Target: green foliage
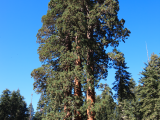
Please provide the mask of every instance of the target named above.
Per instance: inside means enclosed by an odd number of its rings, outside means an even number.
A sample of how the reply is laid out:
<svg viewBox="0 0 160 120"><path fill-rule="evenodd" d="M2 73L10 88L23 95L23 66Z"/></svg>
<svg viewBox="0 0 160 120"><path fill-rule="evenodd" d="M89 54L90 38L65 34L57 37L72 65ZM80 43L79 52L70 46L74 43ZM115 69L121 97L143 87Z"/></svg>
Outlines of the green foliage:
<svg viewBox="0 0 160 120"><path fill-rule="evenodd" d="M28 120L29 114L27 114L28 110L26 102L24 101L24 97L20 95L20 91L18 90L15 92L14 90L12 93L7 89L3 91L0 100L0 120Z"/></svg>
<svg viewBox="0 0 160 120"><path fill-rule="evenodd" d="M104 90L101 91L103 91L101 95L102 96L97 96L95 104L96 114L95 118L97 119L95 120L110 120L114 118L114 112L116 105L116 104L113 99L112 97L113 93L112 93L110 88L107 86L105 86ZM100 87L101 89L103 85L101 83Z"/></svg>
<svg viewBox="0 0 160 120"><path fill-rule="evenodd" d="M10 114L10 109L11 105L10 107L11 104L10 95L11 92L7 89L2 92L4 94L1 95L0 102L0 119L3 120L1 119L6 120L7 120ZM8 104L9 102L10 104Z"/></svg>
<svg viewBox="0 0 160 120"><path fill-rule="evenodd" d="M140 111L144 113L143 115L143 119L160 119L160 101L160 81L160 56L159 58L156 54L152 54L151 57L151 59L147 65L145 62L146 68L145 66L144 71L141 72L141 75L143 75L140 80L140 83L143 84L143 88L142 86L139 86L139 92L141 98L142 96L141 102L143 103L141 108Z"/></svg>
<svg viewBox="0 0 160 120"><path fill-rule="evenodd" d="M34 114L33 120L42 120L41 116L43 115L38 111Z"/></svg>
<svg viewBox="0 0 160 120"><path fill-rule="evenodd" d="M78 110L81 112L82 119L86 119L87 117L86 111L89 106L86 100L83 102L85 96L81 95L77 97L71 93L75 86L74 79L77 78L81 84L82 92L86 92L89 87L94 90L94 87L98 87L98 83L102 77L103 79L107 78L109 65L108 64L110 59L108 54L105 53L104 47L110 47L108 46L117 47L121 39L125 43L124 39L129 36L130 31L124 27L125 20L119 20L117 15L119 10L118 0L85 1L51 0L48 5L49 9L47 12L47 14L42 17L42 21L43 25L39 30L37 34L37 41L40 45L38 49L39 58L43 65L39 68L32 71L31 75L35 80L34 85L34 89L38 89L36 92L40 93L45 92L48 98L49 102L49 107L48 107L51 111L47 112L46 120L52 120L63 119L67 114L64 110L64 106L66 106L69 112L74 113L71 111ZM78 55L82 61L82 66L76 65L75 62L78 58ZM113 102L111 97L107 97L102 101L111 103ZM91 111L95 111L99 109L97 105L96 109L91 109ZM92 79L92 84L86 80L88 79ZM113 113L112 109L111 111L107 111L107 114ZM91 66L94 66L93 70L91 70ZM69 118L65 118L70 120L73 115ZM112 118L111 114L108 118ZM109 99L107 102L105 99ZM113 107L112 103L112 105L108 107ZM90 36L87 35L90 33ZM80 49L76 48L79 47Z"/></svg>
<svg viewBox="0 0 160 120"><path fill-rule="evenodd" d="M110 58L113 62L113 67L117 70L115 74L116 74L115 79L117 80L113 83L114 87L111 89L113 89L118 92L116 93L118 94L114 95L115 100L117 98L119 99L117 99L118 101L119 113L121 117L119 118L124 119L131 119L131 118L134 119L133 114L131 114L130 110L128 110L133 108L129 107L130 103L134 99L135 102L135 95L132 90L135 86L135 82L134 82L132 77L131 79L131 75L128 71L127 73L128 66L127 68L125 61L124 54L120 52L115 48L114 50L113 48L113 52L109 53L108 54ZM130 115L130 118L129 117Z"/></svg>

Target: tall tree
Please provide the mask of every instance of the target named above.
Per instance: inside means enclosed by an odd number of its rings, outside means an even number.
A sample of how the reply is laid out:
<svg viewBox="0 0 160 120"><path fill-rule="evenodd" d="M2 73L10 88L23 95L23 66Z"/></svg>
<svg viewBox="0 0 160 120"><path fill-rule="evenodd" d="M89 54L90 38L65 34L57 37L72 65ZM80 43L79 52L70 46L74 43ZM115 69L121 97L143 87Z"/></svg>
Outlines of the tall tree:
<svg viewBox="0 0 160 120"><path fill-rule="evenodd" d="M143 103L141 108L140 111L144 113L143 115L143 119L160 119L160 103L159 105L160 99L160 81L160 57L153 53L151 56L151 59L147 65L145 62L146 68L145 66L144 71L141 72L141 75L143 75L143 78L142 76L139 82L144 85L143 86L139 86L140 91L139 93L141 98L142 96L141 102Z"/></svg>
<svg viewBox="0 0 160 120"><path fill-rule="evenodd" d="M29 114L27 114L28 110L26 102L24 101L24 97L20 95L20 90L14 91L11 93L7 88L5 91L4 89L2 96L1 94L0 103L0 118L3 120L21 120L19 119L24 120L28 120L29 116Z"/></svg>
<svg viewBox="0 0 160 120"><path fill-rule="evenodd" d="M125 70L129 67L127 67L125 61L124 54L120 52L115 49L114 48L113 53L109 53L112 59L113 59L114 67L117 70L115 74L116 74L115 79L117 80L113 83L114 87L113 88L116 92L117 90L117 94L113 97L118 98L118 103L120 107L120 110L121 114L125 114L122 112L124 111L123 108L124 106L122 105L124 101L125 100L134 99L135 101L135 95L132 91L131 88L132 90L135 86L135 85L132 81L134 80L131 78L131 74ZM126 116L125 115L121 115L121 119L124 119Z"/></svg>
<svg viewBox="0 0 160 120"><path fill-rule="evenodd" d="M96 72L96 75L99 71L94 72L95 70L95 66L97 61L102 63L104 64L99 65L102 71L101 72L101 76L103 73L107 73L106 69L103 68L107 68L107 65L104 63L109 59L104 50L104 46L107 47L110 45L114 47L118 46L119 44L119 40L116 39L122 37L123 42L126 36L129 36L130 31L125 28L124 30L123 27L125 21L122 19L123 20L119 21L117 16L117 12L119 9L118 5L118 1L107 1L101 0L103 1L98 0L100 1L88 1L88 4L85 4L85 8L87 15L87 23L88 27L87 32L87 49L88 47L87 56L87 73L90 73L88 74L87 75L87 101L90 101L93 106L94 106L95 99L94 84L95 83L96 85L95 78L95 74ZM90 115L90 111L91 107L89 102L88 106L89 106L87 110L88 120L94 120L95 116L95 113L93 112L92 111ZM100 40L102 41L100 43L96 42L95 38L104 38ZM102 24L99 19L99 17L102 21ZM108 36L107 37L105 36L106 32ZM101 15L103 14L104 16L102 17ZM93 35L96 34L96 36ZM97 54L96 56L94 55ZM107 10L106 8L107 6Z"/></svg>
<svg viewBox="0 0 160 120"><path fill-rule="evenodd" d="M117 16L117 13L119 9L118 2L117 0L106 1L102 0L96 1L91 1L85 0L81 1L51 0L49 3L49 9L46 15L42 17L43 26L39 31L37 35L38 41L40 45L38 52L40 56L40 61L43 62L43 66L39 69L43 69L42 73L44 73L44 75L38 77L37 80L42 78L46 80L47 94L50 97L53 110L47 115L47 119L71 119L71 111L77 111L75 112L77 119L82 119L81 115L84 107L87 111L88 120L95 120L95 110L94 106L95 100L95 95L94 88L102 77L100 76L107 76L107 72L109 57L105 52L104 47L108 47L110 45L114 47L118 47L121 37L123 41L129 35L130 31L126 28L124 30L124 25L125 21L123 19L120 21ZM84 88L83 92L86 92L86 100L87 104L80 106L83 98L81 93L80 86ZM68 49L67 45L69 44L68 40L69 38L72 48ZM70 94L71 88L75 90L74 95ZM101 42L96 42L97 38L101 40ZM79 61L77 66L74 61ZM74 107L71 107L72 102ZM105 35L107 32L107 38ZM80 63L82 62L82 68ZM87 78L84 77L86 74ZM102 24L100 21L101 18ZM44 76L47 75L47 78ZM58 29L58 33L56 32ZM53 59L57 58L57 60Z"/></svg>

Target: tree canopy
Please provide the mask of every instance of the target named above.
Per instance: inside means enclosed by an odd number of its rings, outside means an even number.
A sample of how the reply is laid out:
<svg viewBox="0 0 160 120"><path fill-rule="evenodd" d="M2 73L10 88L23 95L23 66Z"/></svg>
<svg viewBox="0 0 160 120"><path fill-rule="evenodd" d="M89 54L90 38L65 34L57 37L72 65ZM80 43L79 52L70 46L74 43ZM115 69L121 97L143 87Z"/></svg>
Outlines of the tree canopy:
<svg viewBox="0 0 160 120"><path fill-rule="evenodd" d="M29 116L29 114L27 114L29 110L28 110L26 102L24 101L24 97L20 95L20 90L14 91L11 93L12 92L8 90L10 89L7 89L2 92L3 93L0 98L0 119L3 120L28 120Z"/></svg>

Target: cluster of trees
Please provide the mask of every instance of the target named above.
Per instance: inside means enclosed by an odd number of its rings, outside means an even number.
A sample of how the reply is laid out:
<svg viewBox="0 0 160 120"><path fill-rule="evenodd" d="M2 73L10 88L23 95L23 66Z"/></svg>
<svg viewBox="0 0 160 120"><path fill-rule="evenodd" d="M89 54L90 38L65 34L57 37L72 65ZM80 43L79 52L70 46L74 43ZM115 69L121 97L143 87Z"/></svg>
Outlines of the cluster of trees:
<svg viewBox="0 0 160 120"><path fill-rule="evenodd" d="M15 91L14 90L11 94L11 90L10 92L9 89L7 89L3 91L1 96L0 99L0 120L28 120L29 115L29 111L27 107L25 100L24 102L24 97L20 95L20 91L19 90Z"/></svg>
<svg viewBox="0 0 160 120"><path fill-rule="evenodd" d="M47 14L42 17L43 24L37 35L37 41L40 45L38 49L39 59L42 63L42 66L32 71L31 75L34 79L33 88L36 92L41 94L37 109L42 110L41 113L37 112L33 118L39 120L82 120L151 120L149 119L158 120L160 115L160 96L159 87L160 73L160 57L152 53L151 59L147 64L141 74L140 84L135 87L135 82L131 75L127 70L124 54L116 49L122 40L124 43L131 32L126 28L124 28L125 19L119 20L117 15L119 10L119 4L118 0L51 0L49 1ZM98 84L101 79L106 79L110 68L116 69L114 86L112 89L118 93L114 95L107 84ZM100 96L96 96L95 92L95 88L102 89L102 93ZM112 47L114 51L106 53L107 47ZM118 103L114 103L114 99L117 99Z"/></svg>
<svg viewBox="0 0 160 120"><path fill-rule="evenodd" d="M24 100L24 97L20 94L20 90L18 89L17 91L13 91L11 94L11 91L9 89L5 89L7 90L4 90L0 96L0 120L42 120L43 115L42 112L43 107L41 103L40 105L38 102L37 112L35 114L34 109L32 104L31 102L27 108L27 104ZM40 98L39 102L42 101Z"/></svg>
<svg viewBox="0 0 160 120"><path fill-rule="evenodd" d="M118 103L114 103L114 97L117 95L113 95L111 88L106 84L101 84L97 87L102 91L102 94L95 97L95 102L94 106L98 108L96 109L95 110L95 120L159 120L160 118L160 58L157 54L152 54L149 62L144 64L147 66L144 69L141 73L142 76L139 81L140 85L136 86L135 82L132 77L131 79L128 72L123 68L117 70L123 72L125 76L124 77L122 73L118 73L122 75L119 79L119 83L115 85L119 85L119 89L117 92L118 96L117 101L118 99ZM23 96L20 95L20 90L14 91L12 93L7 89L2 92L3 93L0 98L0 120L43 120L48 120L47 115L52 111L53 111L51 98L46 95L45 92L41 93L41 96L39 100L36 113L34 113L34 109L31 103L28 108ZM84 109L83 108L82 120L87 120L87 114L85 114L86 110ZM126 89L130 89L131 94L132 92L134 97L125 96L127 92ZM129 83L127 83L126 77L128 76L130 79ZM86 104L85 103L86 99L84 99L82 106ZM72 115L72 120L73 118L75 119L74 115ZM117 71L115 77L116 79L117 77ZM60 111L58 112L60 113L64 110ZM30 118L30 112L31 114L31 119Z"/></svg>
<svg viewBox="0 0 160 120"><path fill-rule="evenodd" d="M160 116L160 58L156 54L152 54L151 56L151 60L147 63L145 63L146 67L144 69L141 73L142 77L140 78L139 83L142 83L137 86L136 87L135 81L131 78L129 77L129 73L124 68L118 69L119 73L120 71L126 74L118 73L122 76L119 79L119 83L116 84L113 88L117 85L118 85L119 90L117 91L118 95L118 103L114 103L114 97L117 95L113 95L111 88L106 84L100 84L97 89L101 89L102 93L102 94L95 97L95 104L94 106L98 108L96 109L95 110L95 120L151 120L149 119L155 120L159 120ZM34 111L32 104L30 104L28 108L27 105L25 101L24 102L24 97L20 95L20 90L14 91L12 93L7 89L2 92L2 94L0 98L0 120L48 120L47 115L52 111L53 111L51 98L46 95L45 92L41 93L41 96L39 100L36 114ZM87 120L87 114L85 114L86 110L84 108L83 110L82 120ZM132 92L134 97L129 96L125 96L127 92L126 89L130 89L131 94ZM85 105L86 99L84 99L82 106ZM130 79L130 80L128 84L126 79ZM116 79L117 77L117 71L115 77ZM72 115L72 120L74 117L74 115ZM58 112L60 113L64 110L60 111ZM31 114L31 119L30 116L30 112ZM128 76L129 78L125 78Z"/></svg>
<svg viewBox="0 0 160 120"><path fill-rule="evenodd" d="M113 95L111 88L106 84L102 84L98 85L98 89L102 90L102 94L95 97L95 100L94 107L96 107L95 112L95 120L152 120L159 120L160 114L160 83L160 57L157 55L153 53L149 62L144 64L146 65L146 66L142 72L140 73L141 77L139 81L139 85L137 87L134 79L130 77L132 76L126 70L126 64L118 68L116 67L118 69L116 73L115 74L115 78L117 83L112 83L116 85L112 88L112 89L117 88L117 94L113 96ZM52 108L52 104L48 104L52 101L49 101L49 97L45 96L42 94L41 98L44 98L39 101L39 107L40 105L42 110L43 108L42 116L43 120L48 120L47 116L50 112L54 110L54 108ZM87 112L86 109L83 109L82 120L87 120L87 114L84 114ZM84 105L85 105L86 100L84 96L82 107ZM117 97L118 103L115 103L114 101ZM127 89L132 94L127 94ZM75 119L74 115L71 117ZM60 114L63 111L59 111Z"/></svg>

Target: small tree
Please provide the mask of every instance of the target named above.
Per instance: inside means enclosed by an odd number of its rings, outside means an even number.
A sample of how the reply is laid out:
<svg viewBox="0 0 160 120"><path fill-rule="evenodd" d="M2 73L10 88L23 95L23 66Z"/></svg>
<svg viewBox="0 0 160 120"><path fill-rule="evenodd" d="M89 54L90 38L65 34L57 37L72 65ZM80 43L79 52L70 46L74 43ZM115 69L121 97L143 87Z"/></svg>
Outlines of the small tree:
<svg viewBox="0 0 160 120"><path fill-rule="evenodd" d="M29 114L27 114L28 110L26 102L24 101L24 97L20 95L20 90L14 91L12 93L7 89L3 91L0 100L0 119L3 120L28 120Z"/></svg>

